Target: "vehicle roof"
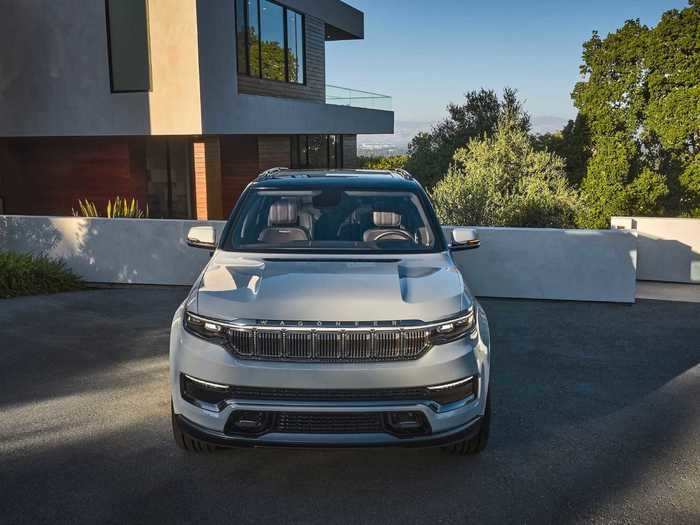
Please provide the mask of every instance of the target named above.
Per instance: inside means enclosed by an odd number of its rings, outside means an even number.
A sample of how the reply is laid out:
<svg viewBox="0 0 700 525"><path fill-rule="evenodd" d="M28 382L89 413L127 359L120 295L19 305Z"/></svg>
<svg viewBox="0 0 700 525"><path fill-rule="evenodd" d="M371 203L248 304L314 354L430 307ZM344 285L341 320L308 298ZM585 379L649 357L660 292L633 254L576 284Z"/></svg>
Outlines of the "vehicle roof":
<svg viewBox="0 0 700 525"><path fill-rule="evenodd" d="M252 183L255 188L308 188L327 187L414 191L420 188L420 184L405 172L386 170L341 169L337 170L295 169L276 169L263 173Z"/></svg>

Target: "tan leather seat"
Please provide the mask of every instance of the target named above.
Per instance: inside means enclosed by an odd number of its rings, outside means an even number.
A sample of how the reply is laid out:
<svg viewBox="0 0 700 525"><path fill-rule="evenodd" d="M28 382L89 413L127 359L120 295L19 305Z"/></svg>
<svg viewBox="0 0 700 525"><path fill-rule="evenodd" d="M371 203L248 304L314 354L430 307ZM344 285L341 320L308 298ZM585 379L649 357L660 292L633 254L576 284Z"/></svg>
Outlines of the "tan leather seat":
<svg viewBox="0 0 700 525"><path fill-rule="evenodd" d="M299 226L298 202L294 199L283 199L271 205L268 217L268 227L262 231L259 237L259 241L269 244L280 244L298 241L306 241L310 240L309 234L303 227Z"/></svg>
<svg viewBox="0 0 700 525"><path fill-rule="evenodd" d="M401 230L401 215L397 213L385 211L374 211L372 215L373 222L376 227L366 230L363 235L364 242L370 242L374 241L381 236L382 240L406 240L405 230Z"/></svg>

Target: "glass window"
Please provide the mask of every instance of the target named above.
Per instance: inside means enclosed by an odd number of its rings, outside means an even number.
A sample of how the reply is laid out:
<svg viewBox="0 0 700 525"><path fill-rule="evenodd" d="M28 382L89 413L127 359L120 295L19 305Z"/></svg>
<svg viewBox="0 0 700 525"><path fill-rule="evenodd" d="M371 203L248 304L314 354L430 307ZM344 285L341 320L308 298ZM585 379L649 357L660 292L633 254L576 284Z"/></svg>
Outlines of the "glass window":
<svg viewBox="0 0 700 525"><path fill-rule="evenodd" d="M112 92L145 92L150 90L150 73L148 31L147 10L145 0L108 0L106 4L111 88Z"/></svg>
<svg viewBox="0 0 700 525"><path fill-rule="evenodd" d="M328 137L324 135L310 135L308 138L308 167L314 169L328 168Z"/></svg>
<svg viewBox="0 0 700 525"><path fill-rule="evenodd" d="M290 137L290 146L291 150L290 167L295 168L328 169L339 169L343 168L343 139L342 135L295 135Z"/></svg>
<svg viewBox="0 0 700 525"><path fill-rule="evenodd" d="M305 80L304 77L304 57L303 48L304 44L303 35L303 16L291 10L287 10L288 60L288 64L289 82L293 82L303 84Z"/></svg>
<svg viewBox="0 0 700 525"><path fill-rule="evenodd" d="M246 3L242 1L236 1L236 20L237 42L237 52L238 72L240 73L247 74L248 70L247 45L247 31L245 11L246 9Z"/></svg>
<svg viewBox="0 0 700 525"><path fill-rule="evenodd" d="M249 75L259 77L261 69L260 58L260 25L259 20L260 16L259 5L259 0L247 0L248 7L247 11L248 19L248 41Z"/></svg>
<svg viewBox="0 0 700 525"><path fill-rule="evenodd" d="M270 0L236 0L236 23L238 67L239 73L266 79L296 83L304 83L305 79L304 69L305 65L304 52L304 16Z"/></svg>
<svg viewBox="0 0 700 525"><path fill-rule="evenodd" d="M405 191L374 191L345 189L340 186L306 190L254 190L247 193L225 243L225 249L232 250L271 251L289 250L293 251L386 252L421 252L434 250L437 246L434 224L428 217L418 195Z"/></svg>
<svg viewBox="0 0 700 525"><path fill-rule="evenodd" d="M337 164L337 135L330 135L328 138L328 168L335 169L339 167Z"/></svg>
<svg viewBox="0 0 700 525"><path fill-rule="evenodd" d="M284 23L284 11L283 7L267 0L262 0L261 5L260 31L261 37L262 63L262 77L268 79L282 81L286 80L285 64Z"/></svg>

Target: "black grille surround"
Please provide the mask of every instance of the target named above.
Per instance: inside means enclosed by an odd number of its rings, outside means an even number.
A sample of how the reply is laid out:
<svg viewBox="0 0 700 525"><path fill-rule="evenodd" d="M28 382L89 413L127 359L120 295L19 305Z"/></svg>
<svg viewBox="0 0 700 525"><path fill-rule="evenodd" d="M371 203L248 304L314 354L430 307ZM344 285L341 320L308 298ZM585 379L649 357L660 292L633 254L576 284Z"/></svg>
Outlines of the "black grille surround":
<svg viewBox="0 0 700 525"><path fill-rule="evenodd" d="M431 435L432 430L425 416L419 412L409 412L421 424L414 428L403 430L391 425L391 417L397 412L317 412L275 411L273 412L261 412L264 416L264 423L262 427L254 431L242 430L236 427L239 412L233 412L227 422L224 432L230 436L259 437L268 433L295 434L358 434L381 433L388 434L401 438L406 438Z"/></svg>
<svg viewBox="0 0 700 525"><path fill-rule="evenodd" d="M390 329L376 330L368 328L364 330L267 330L263 328L228 328L226 335L227 347L237 357L242 359L307 362L378 362L415 360L424 355L430 348L430 331L421 328L407 329Z"/></svg>

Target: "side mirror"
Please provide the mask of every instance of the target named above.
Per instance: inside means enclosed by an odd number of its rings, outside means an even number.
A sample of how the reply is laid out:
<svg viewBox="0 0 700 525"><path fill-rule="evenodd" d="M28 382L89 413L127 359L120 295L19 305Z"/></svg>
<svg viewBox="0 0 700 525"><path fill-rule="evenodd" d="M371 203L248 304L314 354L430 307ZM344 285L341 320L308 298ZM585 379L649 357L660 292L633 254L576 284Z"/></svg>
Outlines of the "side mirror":
<svg viewBox="0 0 700 525"><path fill-rule="evenodd" d="M471 228L462 228L458 227L453 229L451 233L452 240L449 249L452 251L458 251L475 249L480 247L480 242L478 234L476 230Z"/></svg>
<svg viewBox="0 0 700 525"><path fill-rule="evenodd" d="M192 227L189 231L187 237L187 244L192 247L212 250L216 250L216 233L213 227L209 226L200 226L198 227Z"/></svg>

